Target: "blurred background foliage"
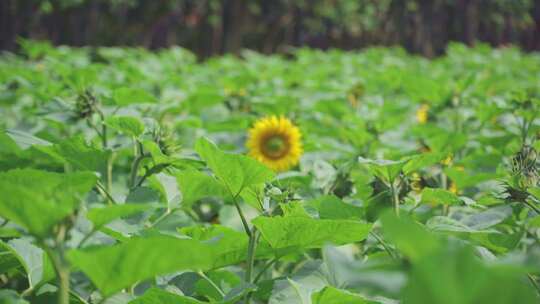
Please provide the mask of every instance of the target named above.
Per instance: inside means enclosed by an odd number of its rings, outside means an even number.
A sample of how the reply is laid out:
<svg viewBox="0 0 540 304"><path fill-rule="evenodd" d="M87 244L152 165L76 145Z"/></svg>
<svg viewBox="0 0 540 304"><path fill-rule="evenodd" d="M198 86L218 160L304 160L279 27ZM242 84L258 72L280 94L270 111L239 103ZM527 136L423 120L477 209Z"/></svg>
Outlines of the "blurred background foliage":
<svg viewBox="0 0 540 304"><path fill-rule="evenodd" d="M177 45L185 47L204 57L231 52L235 53L245 47L267 53L287 51L287 46L302 46L351 49L372 45L401 45L410 51L428 56L435 56L442 53L450 40L472 44L476 41L484 41L495 45L516 44L527 50L540 50L540 1L536 0L274 0L156 0L152 1L136 0L1 0L0 5L0 49L16 50L18 37L49 40L56 44L64 44L76 46L89 45L114 45L143 46L153 49Z"/></svg>

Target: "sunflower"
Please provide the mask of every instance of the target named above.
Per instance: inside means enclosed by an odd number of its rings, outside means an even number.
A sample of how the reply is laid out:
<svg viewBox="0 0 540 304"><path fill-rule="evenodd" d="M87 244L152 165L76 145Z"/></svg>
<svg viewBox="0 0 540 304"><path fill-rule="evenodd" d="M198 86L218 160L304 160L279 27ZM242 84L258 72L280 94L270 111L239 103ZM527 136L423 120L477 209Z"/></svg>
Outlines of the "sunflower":
<svg viewBox="0 0 540 304"><path fill-rule="evenodd" d="M284 171L297 164L303 151L301 140L301 134L299 129L288 119L284 117L271 116L262 118L255 122L254 126L250 129L246 145L249 150L249 155L266 165L275 171Z"/></svg>

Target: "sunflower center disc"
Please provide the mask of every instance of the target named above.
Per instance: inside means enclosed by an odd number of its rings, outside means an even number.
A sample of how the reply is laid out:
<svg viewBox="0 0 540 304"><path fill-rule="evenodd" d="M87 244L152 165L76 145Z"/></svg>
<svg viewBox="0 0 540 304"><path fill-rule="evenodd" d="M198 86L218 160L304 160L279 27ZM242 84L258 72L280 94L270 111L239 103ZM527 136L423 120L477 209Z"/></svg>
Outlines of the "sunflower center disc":
<svg viewBox="0 0 540 304"><path fill-rule="evenodd" d="M287 146L286 142L282 137L278 136L274 136L269 138L266 142L264 146L264 153L271 157L278 157L282 155L286 150Z"/></svg>

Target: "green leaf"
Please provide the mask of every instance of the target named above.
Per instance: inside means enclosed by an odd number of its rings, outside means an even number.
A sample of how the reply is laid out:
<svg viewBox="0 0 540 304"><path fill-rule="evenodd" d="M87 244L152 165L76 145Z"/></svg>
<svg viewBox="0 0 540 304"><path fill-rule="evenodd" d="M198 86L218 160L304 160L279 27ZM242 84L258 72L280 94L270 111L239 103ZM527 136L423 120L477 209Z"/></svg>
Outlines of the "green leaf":
<svg viewBox="0 0 540 304"><path fill-rule="evenodd" d="M133 137L137 137L143 134L145 130L145 127L142 121L138 118L130 116L111 116L106 119L105 123L109 127L125 134Z"/></svg>
<svg viewBox="0 0 540 304"><path fill-rule="evenodd" d="M175 175L182 194L182 208L190 208L197 201L203 198L212 196L219 197L223 196L226 192L222 185L209 175L199 171L191 169L187 169Z"/></svg>
<svg viewBox="0 0 540 304"><path fill-rule="evenodd" d="M440 248L440 241L436 236L429 232L420 224L413 221L405 215L397 217L391 212L386 212L381 218L385 238L395 245L401 252L414 261L418 261L423 257L430 254Z"/></svg>
<svg viewBox="0 0 540 304"><path fill-rule="evenodd" d="M371 228L370 224L349 220L333 220L315 219L304 217L268 217L260 216L252 221L264 238L270 245L273 249L302 248L318 248L328 243L339 245L361 241L366 237Z"/></svg>
<svg viewBox="0 0 540 304"><path fill-rule="evenodd" d="M147 290L144 295L132 301L128 302L128 304L200 304L205 303L192 298L181 295L174 294L158 288L153 287Z"/></svg>
<svg viewBox="0 0 540 304"><path fill-rule="evenodd" d="M0 291L0 303L3 304L28 304L30 303L26 301L18 295L16 291L13 290L3 289L1 290Z"/></svg>
<svg viewBox="0 0 540 304"><path fill-rule="evenodd" d="M312 294L311 298L313 304L361 304L378 303L367 300L361 296L347 291L338 289L331 286L327 286L320 291Z"/></svg>
<svg viewBox="0 0 540 304"><path fill-rule="evenodd" d="M110 151L103 151L90 146L86 143L83 137L79 136L77 137L73 137L51 146L36 146L36 149L50 156L59 161L71 164L74 169L88 171L101 172L105 172L108 158L110 154Z"/></svg>
<svg viewBox="0 0 540 304"><path fill-rule="evenodd" d="M238 275L230 271L226 270L214 270L216 271L211 271L205 274L212 282L220 288L222 292L227 293L231 291L233 286L238 286L243 282ZM201 296L206 298L211 301L220 301L224 298L214 286L207 280L202 278L196 282L195 287L196 292Z"/></svg>
<svg viewBox="0 0 540 304"><path fill-rule="evenodd" d="M100 208L93 208L88 211L86 215L89 220L94 224L94 230L99 230L103 226L112 221L116 219L124 217L128 217L151 209L156 206L149 204L123 204L121 205L115 205L107 206Z"/></svg>
<svg viewBox="0 0 540 304"><path fill-rule="evenodd" d="M414 262L407 286L403 289L402 300L404 304L428 303L439 304L466 304L487 303L494 304L517 303L536 303L538 299L532 287L525 282L525 274L522 270L506 265L493 264L488 266L481 262L470 247L461 247L450 242L446 247L440 249Z"/></svg>
<svg viewBox="0 0 540 304"><path fill-rule="evenodd" d="M40 237L46 237L54 226L72 213L78 206L83 195L90 191L97 181L96 175L88 172L79 172L63 174L29 169L16 170L0 173L0 216L11 220L28 229L30 233Z"/></svg>
<svg viewBox="0 0 540 304"><path fill-rule="evenodd" d="M200 138L197 142L195 148L197 152L216 176L227 188L231 195L236 196L246 187L252 185L259 184L270 181L274 178L274 173L267 167L253 159L243 155L238 155L224 152L218 149L215 145L205 138Z"/></svg>
<svg viewBox="0 0 540 304"><path fill-rule="evenodd" d="M248 238L244 232L240 232L224 226L217 225L213 225L209 227L197 226L182 228L179 231L195 240L200 241L211 246L212 258L211 267L212 269L235 264L240 262L245 261L247 253ZM258 246L257 251L257 256L264 256L269 254L268 248L263 246Z"/></svg>
<svg viewBox="0 0 540 304"><path fill-rule="evenodd" d="M0 242L0 248L2 252L16 260L18 265L22 266L27 276L29 287L34 288L53 279L55 276L51 262L45 252L40 248L31 244L28 240L22 239L14 239L7 243ZM2 254L2 263L4 266L6 262Z"/></svg>
<svg viewBox="0 0 540 304"><path fill-rule="evenodd" d="M527 189L528 192L538 200L540 200L540 187L531 187Z"/></svg>
<svg viewBox="0 0 540 304"><path fill-rule="evenodd" d="M366 159L362 157L358 157L358 163L365 165L371 173L386 182L393 182L400 173L409 160L407 159L398 161L386 160L376 160Z"/></svg>
<svg viewBox="0 0 540 304"><path fill-rule="evenodd" d="M121 88L114 91L112 97L115 103L120 106L126 106L131 104L144 103L156 103L157 99L146 91L142 89L132 88Z"/></svg>
<svg viewBox="0 0 540 304"><path fill-rule="evenodd" d="M412 156L407 163L403 166L403 171L406 175L411 173L435 164L439 162L444 158L445 158L446 154L442 153L430 152L432 153L425 153L417 155Z"/></svg>
<svg viewBox="0 0 540 304"><path fill-rule="evenodd" d="M356 220L363 219L365 213L363 208L358 206L352 205L344 202L338 198L334 196L322 196L318 198L307 203L312 206L318 211L320 219L351 219Z"/></svg>
<svg viewBox="0 0 540 304"><path fill-rule="evenodd" d="M464 189L470 187L476 186L480 183L485 182L490 180L494 180L498 178L503 177L503 175L498 173L493 173L475 172L471 170L461 170L455 167L447 167L444 171L451 179L457 185L458 189Z"/></svg>
<svg viewBox="0 0 540 304"><path fill-rule="evenodd" d="M125 243L108 246L91 247L78 250L70 250L67 255L68 259L73 266L83 271L102 292L106 296L113 294L137 282L152 278L157 275L162 275L182 270L204 270L209 269L212 262L212 253L210 247L195 240L178 238L167 236L151 236L153 237L131 239Z"/></svg>
<svg viewBox="0 0 540 304"><path fill-rule="evenodd" d="M446 205L460 205L461 201L458 196L451 192L447 190L438 188L423 188L421 195L421 202L424 203L435 205L441 204Z"/></svg>

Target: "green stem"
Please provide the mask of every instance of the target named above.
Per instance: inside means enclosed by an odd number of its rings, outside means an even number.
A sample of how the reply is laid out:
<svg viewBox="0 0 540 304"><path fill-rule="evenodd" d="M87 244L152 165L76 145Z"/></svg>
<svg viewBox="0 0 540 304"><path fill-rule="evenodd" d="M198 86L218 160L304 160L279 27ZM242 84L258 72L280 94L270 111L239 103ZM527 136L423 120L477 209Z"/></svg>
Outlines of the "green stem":
<svg viewBox="0 0 540 304"><path fill-rule="evenodd" d="M209 278L203 273L205 272L200 271L196 272L205 280L215 289L216 289L223 299L225 297L225 293Z"/></svg>
<svg viewBox="0 0 540 304"><path fill-rule="evenodd" d="M107 190L103 184L98 180L96 184L98 191L103 196L106 198L109 204L116 204L116 202L112 196Z"/></svg>
<svg viewBox="0 0 540 304"><path fill-rule="evenodd" d="M64 261L62 245L58 243L56 245L56 251L52 249L42 241L42 247L49 257L51 262L57 278L58 290L58 298L57 304L69 304L70 269L66 262Z"/></svg>
<svg viewBox="0 0 540 304"><path fill-rule="evenodd" d="M83 248L82 247L90 238L96 231L95 229L92 229L89 233L85 235L81 241L79 243L77 247L79 248Z"/></svg>
<svg viewBox="0 0 540 304"><path fill-rule="evenodd" d="M245 274L245 281L249 283L252 283L252 274L255 260L257 241L258 243L258 236L257 231L255 226L253 226L251 233L249 236L249 240L247 257L246 262L247 262L247 266ZM249 304L251 299L251 292L248 292L245 297L245 304Z"/></svg>
<svg viewBox="0 0 540 304"><path fill-rule="evenodd" d="M533 204L529 202L526 200L523 201L523 202L532 209L538 214L540 214L540 209Z"/></svg>
<svg viewBox="0 0 540 304"><path fill-rule="evenodd" d="M384 241L381 237L380 237L374 232L370 231L369 233L382 245L385 250L389 255L392 259L396 259L397 261L397 258L394 253L391 249Z"/></svg>
<svg viewBox="0 0 540 304"><path fill-rule="evenodd" d="M131 171L130 175L129 188L132 189L135 187L137 175L140 164L142 160L149 157L149 155L143 155L145 154L141 155L137 155L133 163L132 164Z"/></svg>
<svg viewBox="0 0 540 304"><path fill-rule="evenodd" d="M269 267L276 263L279 259L279 258L275 257L277 258L272 259L272 260L265 264L258 274L256 275L254 281L253 279L253 283L257 283L262 277L264 273L268 270Z"/></svg>
<svg viewBox="0 0 540 304"><path fill-rule="evenodd" d="M531 283L535 288L539 296L540 296L540 287L533 276L531 274L527 274L527 276Z"/></svg>
<svg viewBox="0 0 540 304"><path fill-rule="evenodd" d="M248 224L246 219L237 201L236 197L233 196L233 201L238 213L240 217L245 231L249 238L250 237L251 239L251 231Z"/></svg>
<svg viewBox="0 0 540 304"><path fill-rule="evenodd" d="M111 193L112 185L112 180L113 164L115 156L114 151L107 159L106 184L106 188L109 193Z"/></svg>
<svg viewBox="0 0 540 304"><path fill-rule="evenodd" d="M399 198L398 193L394 185L394 181L390 182L390 190L392 195L393 201L393 205L395 214L399 217Z"/></svg>

